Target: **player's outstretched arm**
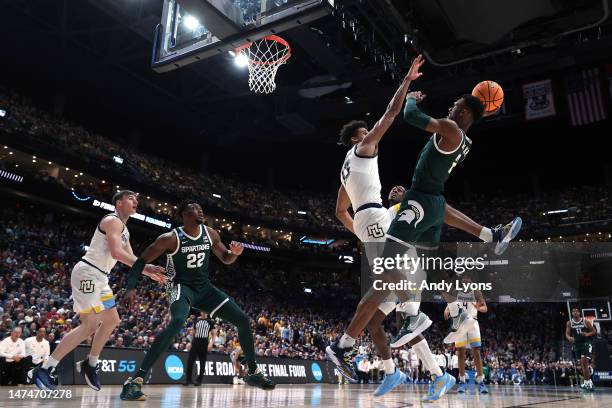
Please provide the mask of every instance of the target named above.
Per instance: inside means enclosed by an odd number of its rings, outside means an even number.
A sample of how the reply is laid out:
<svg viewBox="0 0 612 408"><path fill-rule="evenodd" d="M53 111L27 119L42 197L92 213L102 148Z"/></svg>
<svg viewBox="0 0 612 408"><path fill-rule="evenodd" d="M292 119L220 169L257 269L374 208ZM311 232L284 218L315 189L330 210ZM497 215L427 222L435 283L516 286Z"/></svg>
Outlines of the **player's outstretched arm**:
<svg viewBox="0 0 612 408"><path fill-rule="evenodd" d="M128 273L128 280L126 290L126 300L131 311L133 306L136 294L135 289L138 283L141 274L147 276L153 280L162 284L166 284L166 278L164 274L165 270L164 268L148 263L153 261L163 254L169 251L173 251L177 248L178 244L175 234L170 232L161 235L150 245L145 249L140 258L135 261Z"/></svg>
<svg viewBox="0 0 612 408"><path fill-rule="evenodd" d="M353 219L348 211L348 209L351 205L350 199L343 185L341 183L338 193L336 206L335 213L336 217L347 229L353 233L355 233L353 223Z"/></svg>
<svg viewBox="0 0 612 408"><path fill-rule="evenodd" d="M435 133L441 137L438 147L444 151L453 151L458 147L462 139L462 132L457 123L450 119L446 118L435 119L422 112L417 105L427 96L419 91L416 92L412 92L407 95L404 111L404 119L410 124L416 127L431 133Z"/></svg>
<svg viewBox="0 0 612 408"><path fill-rule="evenodd" d="M411 67L389 103L385 112L381 118L376 123L357 147L357 153L361 155L366 155L370 156L374 155L378 144L395 119L400 113L410 85L411 81L418 79L422 74L419 70L425 61L421 55L418 55L412 63Z"/></svg>
<svg viewBox="0 0 612 408"><path fill-rule="evenodd" d="M231 264L236 261L237 257L243 252L243 248L242 244L235 242L231 242L229 250L223 243L217 231L211 228L205 227L207 228L212 241L212 248L213 252L222 263L227 264Z"/></svg>

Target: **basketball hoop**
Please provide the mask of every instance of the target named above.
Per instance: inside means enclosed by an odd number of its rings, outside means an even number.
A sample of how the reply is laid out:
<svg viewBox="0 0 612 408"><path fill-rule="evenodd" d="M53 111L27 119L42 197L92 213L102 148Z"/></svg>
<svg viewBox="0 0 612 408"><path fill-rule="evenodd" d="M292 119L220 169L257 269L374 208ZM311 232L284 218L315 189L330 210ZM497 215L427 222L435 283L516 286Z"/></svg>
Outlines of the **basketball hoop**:
<svg viewBox="0 0 612 408"><path fill-rule="evenodd" d="M249 72L249 87L251 91L258 93L270 94L276 89L275 79L276 73L279 67L285 63L291 55L291 49L289 43L281 37L275 35L271 35L263 38L246 44L240 47L236 48L236 55L241 55L247 59Z"/></svg>

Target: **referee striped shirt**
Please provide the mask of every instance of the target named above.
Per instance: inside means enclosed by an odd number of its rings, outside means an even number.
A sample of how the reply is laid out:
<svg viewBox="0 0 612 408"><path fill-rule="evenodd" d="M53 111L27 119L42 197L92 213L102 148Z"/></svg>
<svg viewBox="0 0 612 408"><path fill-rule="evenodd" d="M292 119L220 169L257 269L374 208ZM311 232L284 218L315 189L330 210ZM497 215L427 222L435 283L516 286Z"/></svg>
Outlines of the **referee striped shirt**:
<svg viewBox="0 0 612 408"><path fill-rule="evenodd" d="M208 320L199 319L196 323L195 328L195 338L199 338L208 339L209 333L211 326L210 321Z"/></svg>

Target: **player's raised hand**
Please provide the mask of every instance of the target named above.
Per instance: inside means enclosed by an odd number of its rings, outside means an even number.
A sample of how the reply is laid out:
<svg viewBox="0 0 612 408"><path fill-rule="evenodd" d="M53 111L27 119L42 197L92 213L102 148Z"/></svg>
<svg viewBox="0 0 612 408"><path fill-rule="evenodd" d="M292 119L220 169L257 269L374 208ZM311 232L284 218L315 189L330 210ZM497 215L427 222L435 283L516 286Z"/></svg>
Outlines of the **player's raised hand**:
<svg viewBox="0 0 612 408"><path fill-rule="evenodd" d="M423 58L422 54L419 54L413 61L411 66L406 76L406 79L412 81L417 79L423 75L423 73L419 72L419 71L421 67L425 62L424 58Z"/></svg>
<svg viewBox="0 0 612 408"><path fill-rule="evenodd" d="M233 240L230 244L229 248L231 252L235 255L241 255L244 249L243 245L241 243L234 241Z"/></svg>
<svg viewBox="0 0 612 408"><path fill-rule="evenodd" d="M426 95L420 91L416 91L408 93L407 98L412 98L416 99L417 104L418 103L422 102Z"/></svg>

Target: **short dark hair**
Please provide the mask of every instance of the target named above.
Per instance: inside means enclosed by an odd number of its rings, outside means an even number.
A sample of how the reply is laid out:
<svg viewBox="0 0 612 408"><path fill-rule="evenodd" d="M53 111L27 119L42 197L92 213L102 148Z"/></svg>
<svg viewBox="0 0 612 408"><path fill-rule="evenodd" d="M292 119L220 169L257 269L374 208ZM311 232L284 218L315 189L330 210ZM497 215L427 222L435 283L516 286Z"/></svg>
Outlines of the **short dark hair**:
<svg viewBox="0 0 612 408"><path fill-rule="evenodd" d="M113 205L117 205L116 204L117 201L122 199L126 196L131 195L136 195L136 193L130 190L123 190L119 191L113 195L112 200Z"/></svg>
<svg viewBox="0 0 612 408"><path fill-rule="evenodd" d="M360 128L367 128L367 122L360 120L354 120L345 124L340 131L339 137L339 143L347 147L351 147L351 137L355 136L355 132Z"/></svg>
<svg viewBox="0 0 612 408"><path fill-rule="evenodd" d="M179 204L177 211L177 215L179 219L182 219L183 214L187 209L189 205L196 204L200 205L199 204L195 199L186 199Z"/></svg>
<svg viewBox="0 0 612 408"><path fill-rule="evenodd" d="M479 98L473 95L469 94L465 94L461 96L464 101L467 107L472 113L475 124L483 117L485 107Z"/></svg>

